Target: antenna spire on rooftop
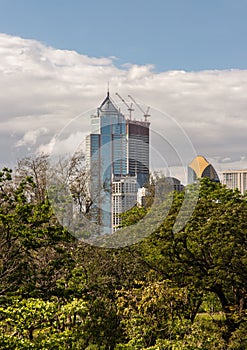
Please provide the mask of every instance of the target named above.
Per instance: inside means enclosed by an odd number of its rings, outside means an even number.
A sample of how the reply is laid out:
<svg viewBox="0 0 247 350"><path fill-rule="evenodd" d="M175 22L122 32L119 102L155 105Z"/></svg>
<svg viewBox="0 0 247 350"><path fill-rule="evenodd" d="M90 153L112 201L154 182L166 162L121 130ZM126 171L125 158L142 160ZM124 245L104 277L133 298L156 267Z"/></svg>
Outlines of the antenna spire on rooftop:
<svg viewBox="0 0 247 350"><path fill-rule="evenodd" d="M107 97L109 97L110 93L109 92L109 88L110 84L108 79L107 88Z"/></svg>

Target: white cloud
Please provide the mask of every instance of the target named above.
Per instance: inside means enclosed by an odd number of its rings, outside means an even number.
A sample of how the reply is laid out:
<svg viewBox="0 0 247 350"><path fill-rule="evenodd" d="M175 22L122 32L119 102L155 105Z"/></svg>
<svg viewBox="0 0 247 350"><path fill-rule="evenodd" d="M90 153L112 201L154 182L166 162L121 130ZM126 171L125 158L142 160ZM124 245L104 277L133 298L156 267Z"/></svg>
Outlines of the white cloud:
<svg viewBox="0 0 247 350"><path fill-rule="evenodd" d="M141 79L146 79L152 75L152 69L155 67L152 65L139 66L137 65L125 64L124 67L128 68L128 73L127 77L128 81L133 81Z"/></svg>
<svg viewBox="0 0 247 350"><path fill-rule="evenodd" d="M183 149L183 141L176 131L176 123L166 116L171 115L186 132L198 153L202 154L224 168L244 166L246 159L246 144L247 124L246 120L247 102L247 70L200 71L196 72L172 71L156 73L152 65L127 64L118 68L115 63L115 57L106 57L98 58L82 55L74 51L60 50L48 47L37 41L0 34L0 87L1 91L0 100L0 156L3 163L13 158L13 152L19 157L31 148L32 152L48 149L52 138L76 116L83 114L81 118L77 119L75 134L89 130L90 116L105 97L108 81L110 81L110 90L115 102L119 102L113 93L118 92L128 101L127 95L131 94L138 101L142 101L151 106L151 127L169 139L177 149ZM66 142L72 142L74 136L69 136L73 130L68 128ZM154 108L165 113L158 113ZM7 157L12 151L12 157ZM191 158L183 161L190 162Z"/></svg>
<svg viewBox="0 0 247 350"><path fill-rule="evenodd" d="M17 147L28 146L32 146L36 144L38 137L48 133L48 129L43 127L42 128L35 130L29 130L24 134L23 138L18 141L15 146Z"/></svg>

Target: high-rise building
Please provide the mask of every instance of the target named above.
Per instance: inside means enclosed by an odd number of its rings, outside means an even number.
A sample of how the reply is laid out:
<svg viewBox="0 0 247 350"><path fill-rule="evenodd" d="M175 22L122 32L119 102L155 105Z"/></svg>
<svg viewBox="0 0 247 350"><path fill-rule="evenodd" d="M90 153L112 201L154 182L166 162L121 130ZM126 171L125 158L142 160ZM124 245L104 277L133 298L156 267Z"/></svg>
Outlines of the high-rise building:
<svg viewBox="0 0 247 350"><path fill-rule="evenodd" d="M226 185L228 188L233 189L238 189L243 195L246 190L247 192L247 170L228 170L222 172L222 183Z"/></svg>
<svg viewBox="0 0 247 350"><path fill-rule="evenodd" d="M213 181L218 182L219 182L219 178L213 166L207 161L205 157L201 156L198 156L193 159L193 161L189 164L188 169L188 183L190 184L194 182L198 179L201 178L206 177Z"/></svg>
<svg viewBox="0 0 247 350"><path fill-rule="evenodd" d="M137 197L138 189L137 176L114 176L112 183L112 227L113 231L116 231L121 223L121 219L120 214L125 212L130 209L137 204Z"/></svg>
<svg viewBox="0 0 247 350"><path fill-rule="evenodd" d="M90 190L93 202L92 209L91 220L100 225L103 233L109 233L114 232L120 223L119 214L129 209L136 204L137 196L137 190L149 181L149 122L133 120L122 114L111 98L108 91L106 98L97 110L97 114L91 118L91 133L87 136L86 143L87 163L90 170Z"/></svg>

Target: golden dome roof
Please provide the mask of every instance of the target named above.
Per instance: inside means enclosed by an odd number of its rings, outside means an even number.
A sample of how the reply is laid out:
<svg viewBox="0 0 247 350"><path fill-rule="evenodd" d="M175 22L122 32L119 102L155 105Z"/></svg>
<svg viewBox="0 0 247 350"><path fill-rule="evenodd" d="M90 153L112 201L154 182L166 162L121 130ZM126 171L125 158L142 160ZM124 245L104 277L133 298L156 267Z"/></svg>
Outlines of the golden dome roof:
<svg viewBox="0 0 247 350"><path fill-rule="evenodd" d="M189 164L189 167L193 169L195 172L198 178L200 178L202 176L203 172L206 168L206 167L210 165L206 159L202 156L196 156L193 161Z"/></svg>

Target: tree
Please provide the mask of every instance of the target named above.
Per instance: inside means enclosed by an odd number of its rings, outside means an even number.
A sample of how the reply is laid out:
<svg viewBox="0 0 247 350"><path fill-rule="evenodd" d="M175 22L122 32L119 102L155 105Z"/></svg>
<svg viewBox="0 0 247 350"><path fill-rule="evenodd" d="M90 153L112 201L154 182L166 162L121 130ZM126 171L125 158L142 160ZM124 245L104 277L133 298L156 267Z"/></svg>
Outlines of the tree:
<svg viewBox="0 0 247 350"><path fill-rule="evenodd" d="M224 350L229 349L242 350L246 348L247 258L247 198L236 191L229 190L218 184L202 178L200 185L200 194L196 208L187 225L176 232L174 228L185 194L174 192L163 204L163 196L151 201L154 209L158 209L158 217L165 218L151 235L142 242L122 249L105 249L91 246L76 240L58 223L45 192L44 197L35 195L36 184L30 176L33 172L25 171L22 176L16 177L6 168L0 172L0 349L99 349L103 350L124 349L183 349ZM152 222L149 208L135 208L124 214L123 226L131 225L147 215L146 225L148 230ZM78 170L73 171L62 167L66 179L73 185ZM193 185L185 190L193 197ZM82 172L81 176L88 176Z"/></svg>
<svg viewBox="0 0 247 350"><path fill-rule="evenodd" d="M47 195L46 191L48 183L49 167L49 158L47 154L42 154L36 157L27 157L22 159L18 161L17 167L14 174L15 180L18 183L27 177L32 178L33 182L36 186L29 186L28 189L29 198L33 203L38 202L40 203L46 200Z"/></svg>
<svg viewBox="0 0 247 350"><path fill-rule="evenodd" d="M219 300L224 313L226 330L223 336L228 343L233 333L240 327L242 323L246 323L247 293L247 203L246 198L237 191L230 190L218 183L212 182L208 179L202 179L200 183L200 194L197 205L189 222L180 232L174 233L173 226L182 203L181 195L175 196L172 208L163 225L148 239L137 248L145 261L163 276L170 279L180 288L188 287L202 295L208 292L213 292ZM192 322L199 309L202 299L195 298L195 311L191 318ZM193 192L193 186L188 189Z"/></svg>
<svg viewBox="0 0 247 350"><path fill-rule="evenodd" d="M157 340L168 339L171 341L179 338L182 339L191 325L190 319L191 307L191 302L190 291L186 288L181 288L175 287L171 281L164 280L162 281L153 281L136 283L136 287L129 290L123 290L119 292L118 306L122 325L128 341L128 344L133 346L139 344L140 348L147 348L156 344Z"/></svg>
<svg viewBox="0 0 247 350"><path fill-rule="evenodd" d="M56 286L56 281L61 275L66 274L66 270L65 266L71 261L70 246L73 241L72 237L58 224L50 206L48 201L46 200L41 203L32 202L29 195L28 189L35 187L33 180L29 177L23 179L17 184L12 178L12 171L6 168L0 174L0 279L0 296L4 296L7 293L18 291L22 293L41 293L45 295L53 293Z"/></svg>
<svg viewBox="0 0 247 350"><path fill-rule="evenodd" d="M12 176L12 170L4 169L0 174L1 203L0 212L0 227L1 231L0 242L0 306L1 310L0 321L1 344L4 349L13 348L37 348L43 344L43 348L60 348L62 340L58 341L59 337L76 348L84 348L88 345L94 345L98 348L113 349L119 335L119 322L116 305L116 292L123 284L127 285L133 282L134 277L143 274L142 262L138 264L137 259L132 257L132 253L127 251L121 252L93 247L77 241L58 223L47 198L40 201L32 195L35 188L35 184L31 177L17 178ZM79 310L82 304L86 303L86 315L83 323L77 316L78 322L73 321L75 313L64 316L64 325L54 329L58 317L56 313L61 311L58 305L63 306L63 312L68 309L72 310L76 303L78 308L77 315L84 310ZM37 319L32 321L36 314Z"/></svg>

